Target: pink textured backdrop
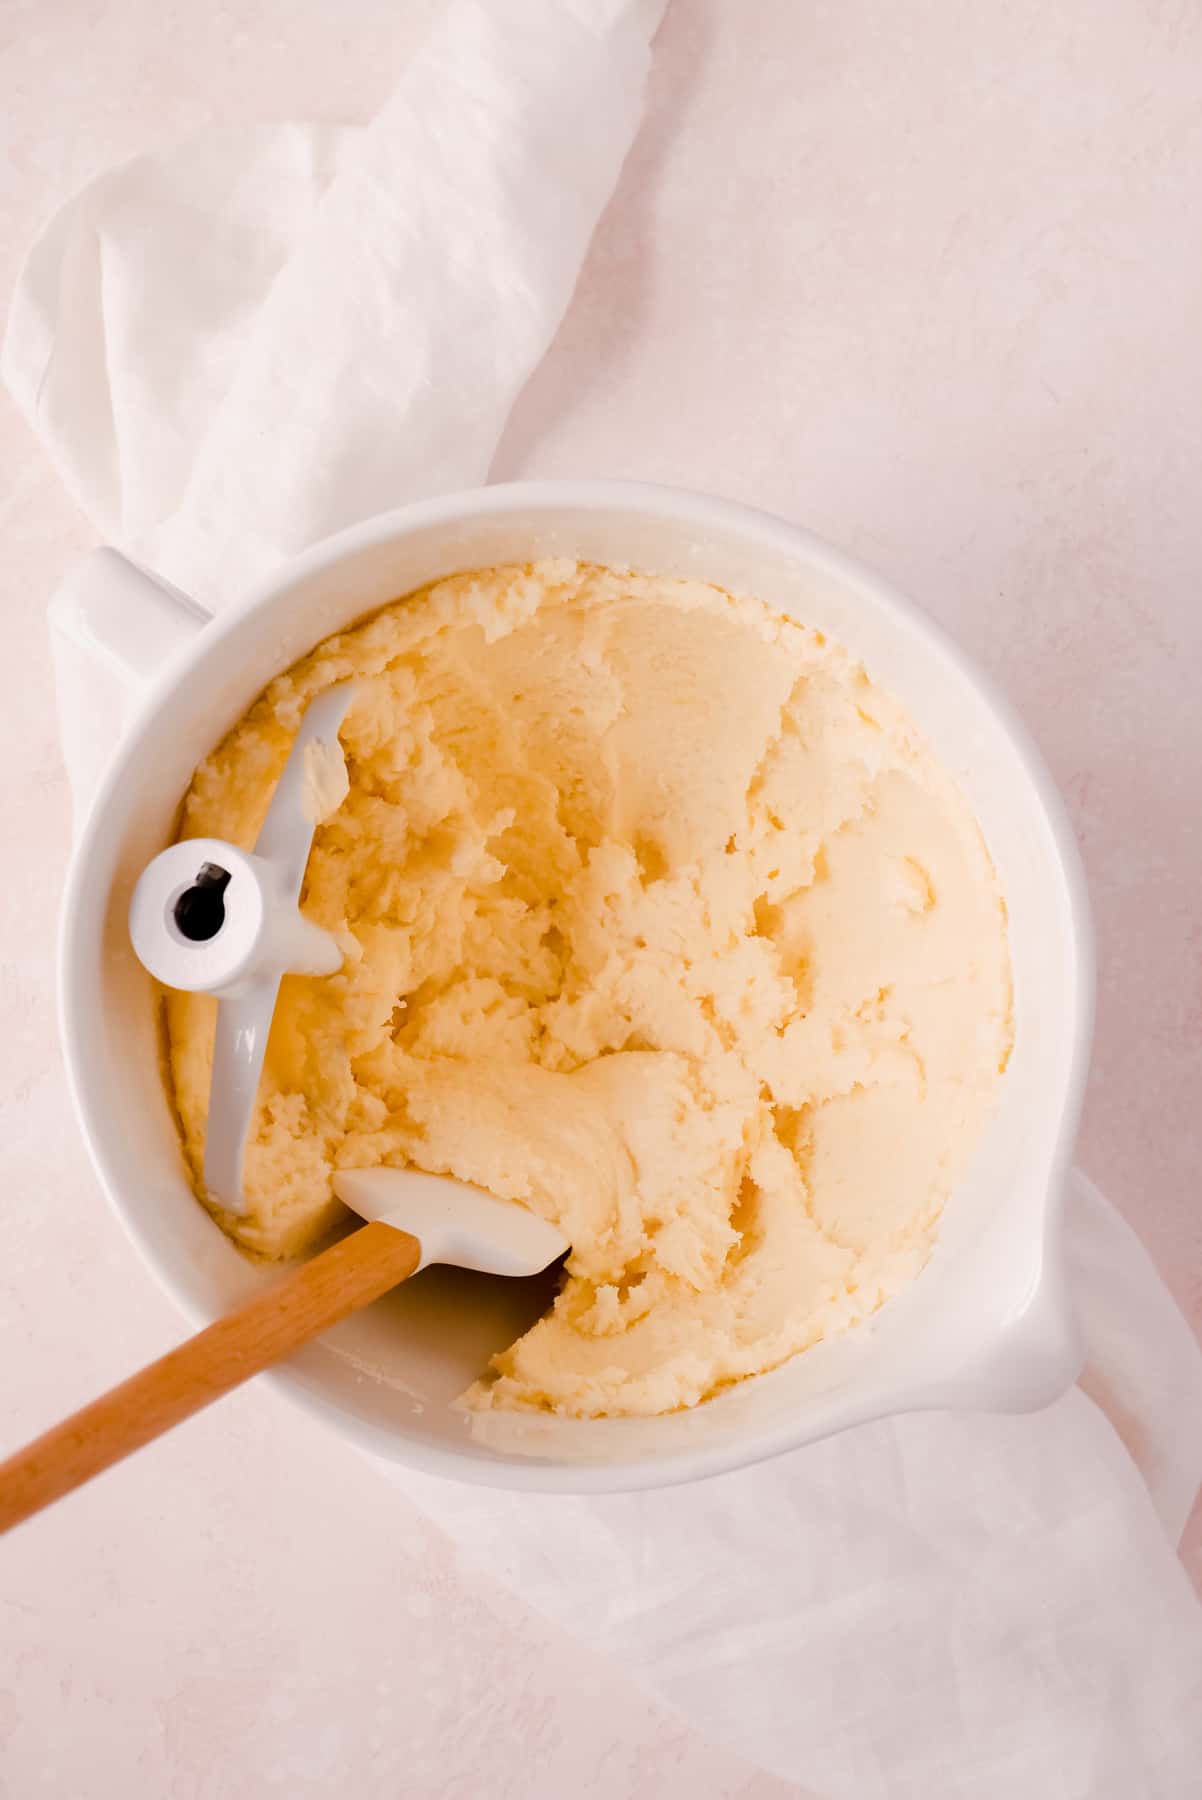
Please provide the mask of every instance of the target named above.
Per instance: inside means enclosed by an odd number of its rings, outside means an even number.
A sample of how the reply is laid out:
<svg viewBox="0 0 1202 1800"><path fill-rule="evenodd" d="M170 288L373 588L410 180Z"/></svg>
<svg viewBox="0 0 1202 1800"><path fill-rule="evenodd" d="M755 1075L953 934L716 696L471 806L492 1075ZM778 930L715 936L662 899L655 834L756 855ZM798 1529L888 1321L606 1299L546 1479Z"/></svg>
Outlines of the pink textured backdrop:
<svg viewBox="0 0 1202 1800"><path fill-rule="evenodd" d="M1157 0L1013 0L1007 7L875 0L676 0L657 55L648 119L557 342L511 421L495 475L627 474L713 489L794 517L877 565L960 637L1018 701L1068 795L1089 868L1100 942L1098 1037L1080 1158L1138 1228L1195 1326L1202 1330L1202 1220L1197 1191L1202 1083L1202 633L1198 407L1202 304L1202 11ZM767 1800L794 1790L719 1756L504 1595L462 1571L398 1496L264 1396L248 1392L30 1527L5 1572L6 1642L21 1646L16 1688L0 1701L0 1760L15 1792L349 1792L354 1781L422 1797L689 1794ZM10 405L0 399L5 849L0 1087L6 1202L0 1333L7 1365L2 1431L13 1442L168 1344L180 1328L100 1204L70 1120L53 1022L53 922L70 831L43 629L44 601L65 564L92 539ZM0 23L0 292L48 211L112 161L216 122L369 116L433 0L363 0L338 18L323 0L243 0L235 10L159 0L10 0ZM1202 1528L1186 1548L1202 1568Z"/></svg>

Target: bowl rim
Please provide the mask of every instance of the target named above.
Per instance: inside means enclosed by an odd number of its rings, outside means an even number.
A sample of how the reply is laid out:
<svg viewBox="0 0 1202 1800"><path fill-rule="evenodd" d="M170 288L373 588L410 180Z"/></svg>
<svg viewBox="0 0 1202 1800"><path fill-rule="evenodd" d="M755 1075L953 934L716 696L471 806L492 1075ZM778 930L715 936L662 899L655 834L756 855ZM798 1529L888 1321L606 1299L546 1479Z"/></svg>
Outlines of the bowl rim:
<svg viewBox="0 0 1202 1800"><path fill-rule="evenodd" d="M687 488L628 480L555 479L502 483L411 502L344 528L282 562L216 615L147 683L127 718L71 850L61 907L58 943L58 1013L69 1091L93 1168L106 1198L145 1264L188 1320L200 1328L214 1317L182 1287L124 1201L105 1118L91 1097L80 967L87 953L81 932L90 852L105 828L107 809L138 749L142 733L191 674L199 643L208 654L250 616L294 587L360 553L427 530L482 516L619 510L660 521L749 537L807 568L870 591L876 603L905 621L935 655L949 660L1008 739L1051 838L1066 899L1076 1002L1060 1117L1049 1165L1044 1243L1060 1230L1065 1188L1087 1078L1094 1014L1094 938L1083 864L1064 801L1032 735L1012 704L949 632L877 571L808 530L766 511ZM943 1401L887 1395L850 1406L832 1395L831 1421L817 1430L809 1413L716 1447L627 1461L559 1463L537 1459L487 1461L401 1435L344 1410L299 1369L284 1365L260 1377L347 1440L403 1468L477 1485L529 1491L599 1493L670 1486L752 1465L857 1423Z"/></svg>

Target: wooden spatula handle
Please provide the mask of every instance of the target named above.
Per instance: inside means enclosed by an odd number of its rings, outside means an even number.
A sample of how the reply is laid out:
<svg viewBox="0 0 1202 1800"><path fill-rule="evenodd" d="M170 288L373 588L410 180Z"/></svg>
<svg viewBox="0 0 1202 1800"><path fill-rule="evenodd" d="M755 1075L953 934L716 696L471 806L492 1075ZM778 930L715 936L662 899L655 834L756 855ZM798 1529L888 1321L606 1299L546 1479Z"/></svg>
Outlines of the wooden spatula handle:
<svg viewBox="0 0 1202 1800"><path fill-rule="evenodd" d="M0 1532L5 1531L150 1441L413 1274L422 1256L418 1239L383 1223L371 1222L291 1272L279 1282L66 1419L0 1464Z"/></svg>

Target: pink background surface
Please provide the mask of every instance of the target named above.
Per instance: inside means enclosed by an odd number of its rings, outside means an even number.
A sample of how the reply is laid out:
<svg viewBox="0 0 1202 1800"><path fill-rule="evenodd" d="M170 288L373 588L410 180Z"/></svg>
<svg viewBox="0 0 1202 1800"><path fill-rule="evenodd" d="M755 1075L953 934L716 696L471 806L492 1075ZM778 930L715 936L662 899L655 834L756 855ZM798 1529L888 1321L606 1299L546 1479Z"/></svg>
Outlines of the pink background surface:
<svg viewBox="0 0 1202 1800"><path fill-rule="evenodd" d="M1202 1330L1202 1219L1197 1190L1202 1082L1202 762L1199 443L1202 154L1202 12L1153 0L1013 0L1007 8L877 0L677 0L659 45L647 119L553 351L518 406L495 475L622 474L706 488L784 513L865 558L922 602L988 666L1026 715L1068 797L1088 865L1100 940L1098 1033L1080 1159L1141 1232L1182 1307ZM269 1792L500 1796L689 1794L763 1799L795 1790L722 1756L453 1558L439 1537L368 1467L336 1460L315 1428L248 1392L32 1525L5 1552L3 1641L20 1649L12 1693L0 1692L0 1768L15 1794ZM172 1342L180 1326L100 1203L70 1115L54 1027L53 933L71 822L54 721L43 608L58 575L93 537L6 398L0 400L4 884L0 1093L7 1233L0 1274L4 1441L13 1443ZM0 20L0 292L9 293L25 248L55 205L112 162L210 125L289 117L362 120L382 98L430 4L358 0L352 28L321 0L247 0L231 9L164 0L10 0ZM1197 1514L1186 1554L1202 1569Z"/></svg>

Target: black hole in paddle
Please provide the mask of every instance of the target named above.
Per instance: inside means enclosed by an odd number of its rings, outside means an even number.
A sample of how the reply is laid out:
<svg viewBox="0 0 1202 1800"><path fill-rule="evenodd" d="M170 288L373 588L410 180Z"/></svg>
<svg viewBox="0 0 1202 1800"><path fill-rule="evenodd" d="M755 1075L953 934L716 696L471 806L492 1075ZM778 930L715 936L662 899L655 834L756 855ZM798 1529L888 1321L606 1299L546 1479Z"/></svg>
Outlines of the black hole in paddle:
<svg viewBox="0 0 1202 1800"><path fill-rule="evenodd" d="M218 933L225 919L224 892L231 878L230 872L213 863L205 863L200 869L194 885L181 894L174 907L174 921L181 934L191 942L206 942Z"/></svg>

